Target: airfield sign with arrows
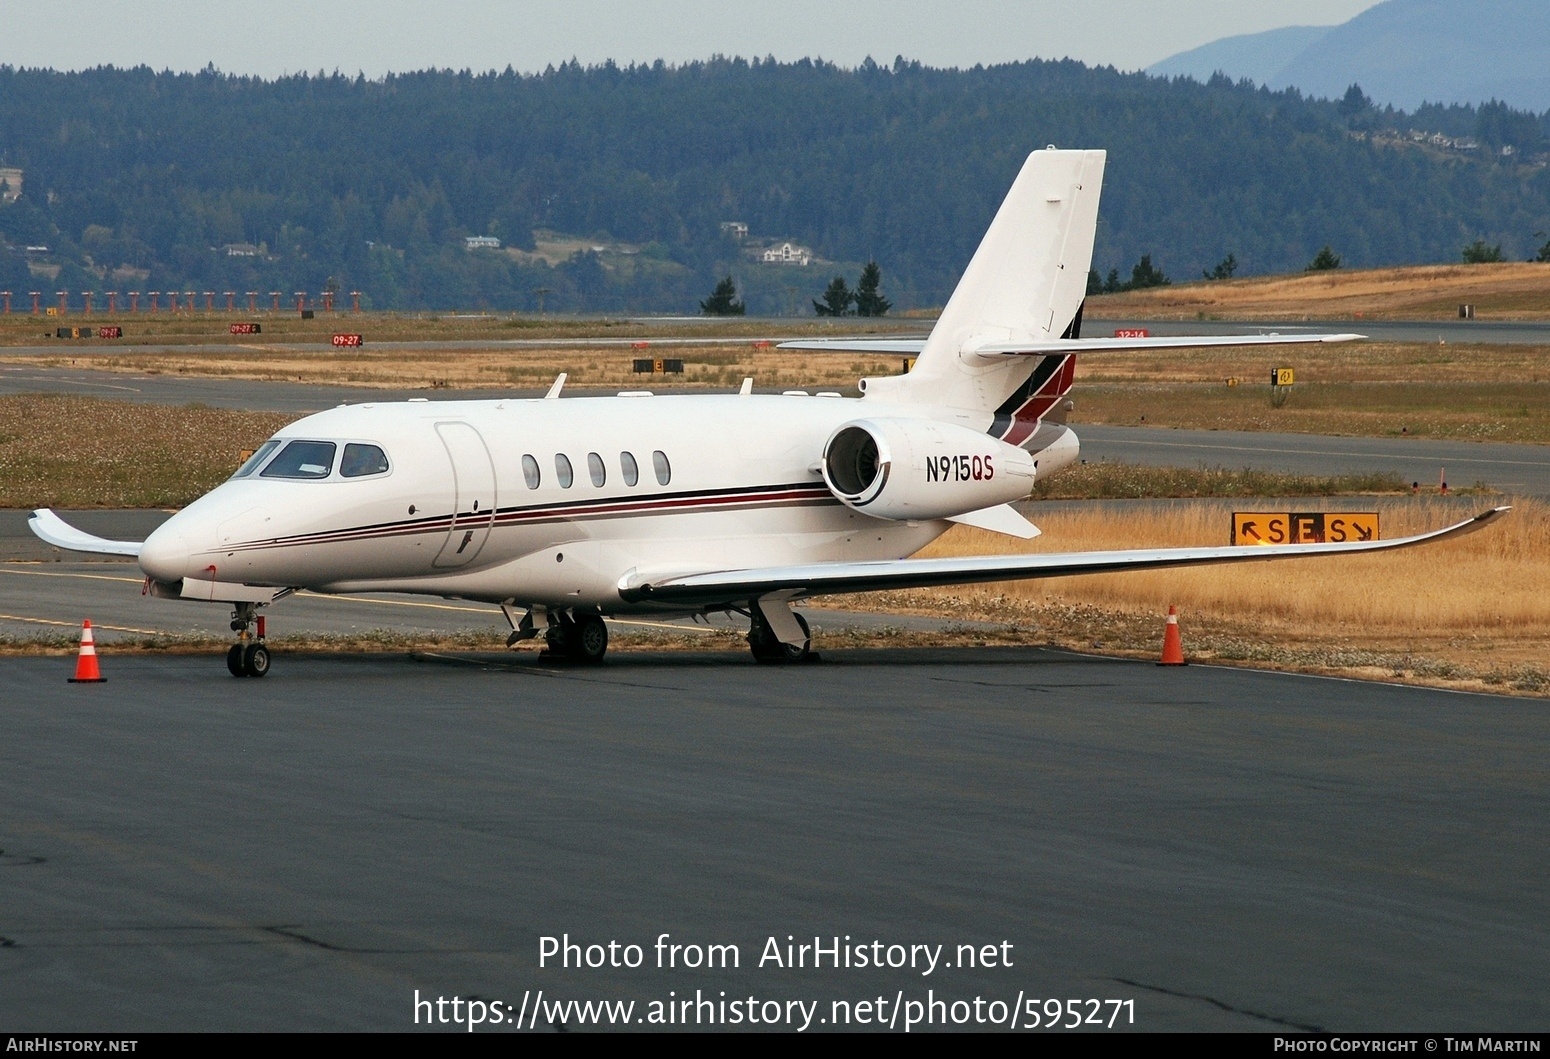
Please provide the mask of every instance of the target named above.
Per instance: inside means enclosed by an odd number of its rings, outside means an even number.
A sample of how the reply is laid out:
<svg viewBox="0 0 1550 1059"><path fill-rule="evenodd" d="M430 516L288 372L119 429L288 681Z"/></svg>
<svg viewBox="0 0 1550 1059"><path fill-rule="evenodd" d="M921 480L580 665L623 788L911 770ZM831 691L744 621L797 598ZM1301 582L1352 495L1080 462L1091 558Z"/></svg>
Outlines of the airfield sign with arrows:
<svg viewBox="0 0 1550 1059"><path fill-rule="evenodd" d="M1270 546L1287 544L1334 543L1379 540L1379 516L1376 512L1297 513L1234 512L1231 544L1250 546Z"/></svg>

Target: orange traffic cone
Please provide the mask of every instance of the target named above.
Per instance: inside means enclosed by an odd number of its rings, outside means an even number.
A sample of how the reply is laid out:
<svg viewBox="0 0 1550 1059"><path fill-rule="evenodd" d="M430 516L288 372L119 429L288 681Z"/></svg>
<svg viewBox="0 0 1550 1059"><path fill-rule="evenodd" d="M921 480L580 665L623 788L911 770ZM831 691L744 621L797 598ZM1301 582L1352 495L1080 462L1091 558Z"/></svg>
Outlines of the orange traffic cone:
<svg viewBox="0 0 1550 1059"><path fill-rule="evenodd" d="M96 683L105 682L105 678L101 677L90 620L84 621L75 674L68 682L73 683Z"/></svg>
<svg viewBox="0 0 1550 1059"><path fill-rule="evenodd" d="M1176 606L1170 605L1166 625L1161 659L1157 665L1162 666L1182 666L1187 665L1183 655L1181 634L1178 623Z"/></svg>

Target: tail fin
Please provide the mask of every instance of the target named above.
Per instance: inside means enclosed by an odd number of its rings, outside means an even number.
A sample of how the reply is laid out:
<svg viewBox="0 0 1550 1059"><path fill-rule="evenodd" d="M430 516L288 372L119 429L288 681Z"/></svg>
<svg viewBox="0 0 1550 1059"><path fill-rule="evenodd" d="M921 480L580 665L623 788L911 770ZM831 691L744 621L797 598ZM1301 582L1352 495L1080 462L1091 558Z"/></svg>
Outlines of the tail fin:
<svg viewBox="0 0 1550 1059"><path fill-rule="evenodd" d="M1065 151L1050 149L1030 154L908 375L868 381L867 395L989 412L997 411L1026 386L1040 358L1020 358L1004 364L961 355L967 345L1042 341L1074 336L1090 268L1106 153L1102 151Z"/></svg>

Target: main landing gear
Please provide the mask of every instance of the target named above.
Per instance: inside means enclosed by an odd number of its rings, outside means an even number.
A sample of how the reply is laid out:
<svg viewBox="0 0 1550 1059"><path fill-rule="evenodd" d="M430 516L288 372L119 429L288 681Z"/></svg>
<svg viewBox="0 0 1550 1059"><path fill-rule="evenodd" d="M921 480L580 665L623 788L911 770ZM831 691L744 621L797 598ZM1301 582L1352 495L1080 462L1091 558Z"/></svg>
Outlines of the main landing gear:
<svg viewBox="0 0 1550 1059"><path fill-rule="evenodd" d="M602 615L592 612L549 611L547 616L549 621L545 634L546 647L539 658L590 665L596 665L603 661L608 645L608 630Z"/></svg>
<svg viewBox="0 0 1550 1059"><path fill-rule="evenodd" d="M257 606L252 603L239 603L234 606L231 629L238 634L238 642L229 649L226 661L229 672L236 677L263 677L270 670L271 656L265 642L265 618L256 614ZM250 629L256 629L256 634L250 634Z"/></svg>
<svg viewBox="0 0 1550 1059"><path fill-rule="evenodd" d="M797 644L784 643L779 638L757 604L749 608L750 628L747 638L754 659L761 664L790 664L801 663L815 657L811 651L811 637L810 628L805 618L799 613L789 612L801 632L802 640Z"/></svg>

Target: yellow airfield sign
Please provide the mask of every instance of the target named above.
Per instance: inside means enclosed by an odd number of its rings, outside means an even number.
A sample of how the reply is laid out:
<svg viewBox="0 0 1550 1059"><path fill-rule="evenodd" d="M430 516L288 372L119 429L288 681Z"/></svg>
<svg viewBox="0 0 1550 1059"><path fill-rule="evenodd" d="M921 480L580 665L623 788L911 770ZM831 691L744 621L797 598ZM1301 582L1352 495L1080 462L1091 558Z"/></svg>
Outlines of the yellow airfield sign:
<svg viewBox="0 0 1550 1059"><path fill-rule="evenodd" d="M1379 517L1377 513L1332 512L1233 512L1232 545L1269 546L1290 544L1335 543L1379 540Z"/></svg>

